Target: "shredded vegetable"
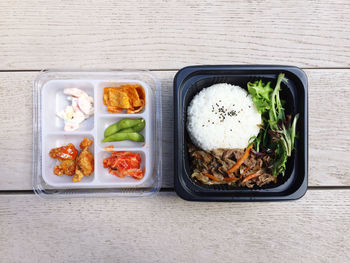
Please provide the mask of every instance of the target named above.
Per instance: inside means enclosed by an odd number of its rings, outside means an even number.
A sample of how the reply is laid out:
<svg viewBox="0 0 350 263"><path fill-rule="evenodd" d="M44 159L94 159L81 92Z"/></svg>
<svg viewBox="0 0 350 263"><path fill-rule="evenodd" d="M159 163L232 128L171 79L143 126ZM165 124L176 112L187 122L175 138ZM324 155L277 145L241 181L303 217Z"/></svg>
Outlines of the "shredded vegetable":
<svg viewBox="0 0 350 263"><path fill-rule="evenodd" d="M243 155L236 163L233 167L228 170L227 171L228 174L230 174L234 172L239 169L239 168L248 157L251 149L253 148L253 144L252 144L248 147L247 147Z"/></svg>

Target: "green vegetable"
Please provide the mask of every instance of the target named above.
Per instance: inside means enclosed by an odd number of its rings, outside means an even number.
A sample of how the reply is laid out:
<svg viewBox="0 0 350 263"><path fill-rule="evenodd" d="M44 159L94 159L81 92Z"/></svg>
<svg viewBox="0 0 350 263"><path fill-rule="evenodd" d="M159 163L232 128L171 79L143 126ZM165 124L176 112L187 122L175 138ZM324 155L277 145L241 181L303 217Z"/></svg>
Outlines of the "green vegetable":
<svg viewBox="0 0 350 263"><path fill-rule="evenodd" d="M119 132L111 135L102 140L102 142L108 142L121 141L128 140L138 142L143 142L145 141L144 136L136 132L126 133L119 133Z"/></svg>
<svg viewBox="0 0 350 263"><path fill-rule="evenodd" d="M287 78L284 78L284 74L280 73L278 77L276 85L274 90L271 96L271 105L269 111L269 123L271 128L276 129L277 129L277 124L279 120L283 120L285 119L285 115L283 107L280 99L279 92L281 88L281 83L283 80L287 82Z"/></svg>
<svg viewBox="0 0 350 263"><path fill-rule="evenodd" d="M252 99L259 113L263 114L264 113L268 110L270 109L271 101L271 94L274 90L270 87L270 83L269 81L266 85L260 80L261 81L256 81L253 83L248 82L248 92L252 95Z"/></svg>
<svg viewBox="0 0 350 263"><path fill-rule="evenodd" d="M142 121L136 125L130 128L123 129L118 132L120 133L126 133L141 132L145 127L145 122L142 118Z"/></svg>
<svg viewBox="0 0 350 263"><path fill-rule="evenodd" d="M128 129L134 127L138 125L140 125L145 122L144 119L141 118L137 119L126 118L122 120L121 120L118 122L111 125L105 129L104 133L104 137L107 137L124 129Z"/></svg>
<svg viewBox="0 0 350 263"><path fill-rule="evenodd" d="M254 148L258 152L264 148L264 151L273 152L271 169L273 174L276 176L280 174L284 174L288 157L291 156L292 151L294 148L294 142L296 134L296 127L299 114L295 116L292 122L289 115L286 119L285 111L283 107L284 102L280 98L281 85L283 81L287 82L284 73L279 73L277 81L274 90L270 86L270 81L265 85L262 80L247 84L249 93L251 94L253 102L259 113L262 113L262 128L257 137L252 137L249 142L254 144Z"/></svg>

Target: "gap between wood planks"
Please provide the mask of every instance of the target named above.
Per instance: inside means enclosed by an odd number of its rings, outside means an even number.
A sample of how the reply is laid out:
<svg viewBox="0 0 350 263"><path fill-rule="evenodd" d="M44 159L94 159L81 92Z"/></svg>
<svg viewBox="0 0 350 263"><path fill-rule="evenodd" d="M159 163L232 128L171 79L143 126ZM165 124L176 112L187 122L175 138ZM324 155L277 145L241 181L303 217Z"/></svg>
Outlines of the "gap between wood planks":
<svg viewBox="0 0 350 263"><path fill-rule="evenodd" d="M116 71L121 70L139 70L158 71L162 71L160 72L169 71L177 71L181 68L165 69L154 69L134 68L129 68L121 69L115 68L117 69L107 68L103 68L97 67L99 68L95 68L95 70L112 70ZM50 68L38 69L28 69L8 70L0 70L0 73L19 72L39 72L46 69L55 69L59 70L61 68L56 68L48 67ZM310 70L345 70L350 69L350 67L300 67L301 69ZM230 64L193 64L194 65L228 65L226 66L232 65ZM79 70L83 71L90 70L94 70L94 68L88 68L76 69L72 68L75 70ZM254 64L242 64L238 63L238 64L231 64L233 65L256 65ZM268 65L281 65L279 64L265 64ZM264 64L255 64L258 65L266 65ZM187 65L192 67L192 63L191 65Z"/></svg>
<svg viewBox="0 0 350 263"><path fill-rule="evenodd" d="M319 190L350 190L350 186L309 186L308 189L308 191ZM0 196L5 195L33 195L34 193L34 191L30 190L1 190L0 192ZM170 192L174 192L174 188L168 187L170 188L161 188L160 191L162 193Z"/></svg>

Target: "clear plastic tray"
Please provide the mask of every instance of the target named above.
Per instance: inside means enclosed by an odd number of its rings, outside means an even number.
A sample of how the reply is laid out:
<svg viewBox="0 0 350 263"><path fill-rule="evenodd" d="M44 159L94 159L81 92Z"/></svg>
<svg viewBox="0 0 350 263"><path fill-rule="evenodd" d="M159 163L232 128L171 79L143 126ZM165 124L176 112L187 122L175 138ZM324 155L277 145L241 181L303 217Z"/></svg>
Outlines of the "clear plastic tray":
<svg viewBox="0 0 350 263"><path fill-rule="evenodd" d="M33 181L33 188L36 194L42 197L49 197L60 198L86 196L143 196L158 193L161 183L161 98L160 83L153 75L146 71L135 71L131 72L121 71L104 71L99 72L85 71L59 71L43 71L34 82L33 93ZM73 183L71 177L66 175L58 176L53 173L54 166L58 164L57 160L50 158L49 151L53 148L63 146L72 142L79 151L79 144L85 137L94 141L93 145L89 147L94 156L94 173L88 177L84 177L81 182ZM116 87L124 83L136 83L142 85L145 91L146 103L144 109L138 114L117 113L111 113L107 111L107 107L103 104L103 87ZM55 114L70 103L62 90L74 87L83 90L94 98L94 115L82 123L78 130L69 132L64 131L64 121ZM112 153L104 150L104 147L114 145L114 151L130 151L141 154L141 167L146 173L140 181L130 177L120 178L110 174L107 169L103 168L103 159L107 157ZM103 134L106 127L124 118L143 118L146 122L146 128L140 133L146 138L144 143L128 141L102 143Z"/></svg>

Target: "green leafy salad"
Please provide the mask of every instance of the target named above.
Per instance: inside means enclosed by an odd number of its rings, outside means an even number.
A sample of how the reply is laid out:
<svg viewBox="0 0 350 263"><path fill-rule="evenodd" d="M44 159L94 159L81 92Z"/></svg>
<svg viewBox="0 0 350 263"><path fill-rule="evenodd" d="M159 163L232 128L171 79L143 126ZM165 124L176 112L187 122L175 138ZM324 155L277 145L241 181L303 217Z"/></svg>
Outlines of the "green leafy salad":
<svg viewBox="0 0 350 263"><path fill-rule="evenodd" d="M270 154L273 159L271 166L272 174L276 176L280 174L284 175L286 168L287 159L291 156L292 151L294 148L294 142L296 135L296 127L299 114L296 114L292 120L292 115L286 115L284 107L285 102L280 98L281 84L288 81L283 73L279 73L276 85L274 89L270 88L271 82L264 83L262 80L247 83L248 91L252 97L253 102L262 117L262 126L258 135L251 138L249 143L254 145L254 148L257 153L266 154Z"/></svg>

